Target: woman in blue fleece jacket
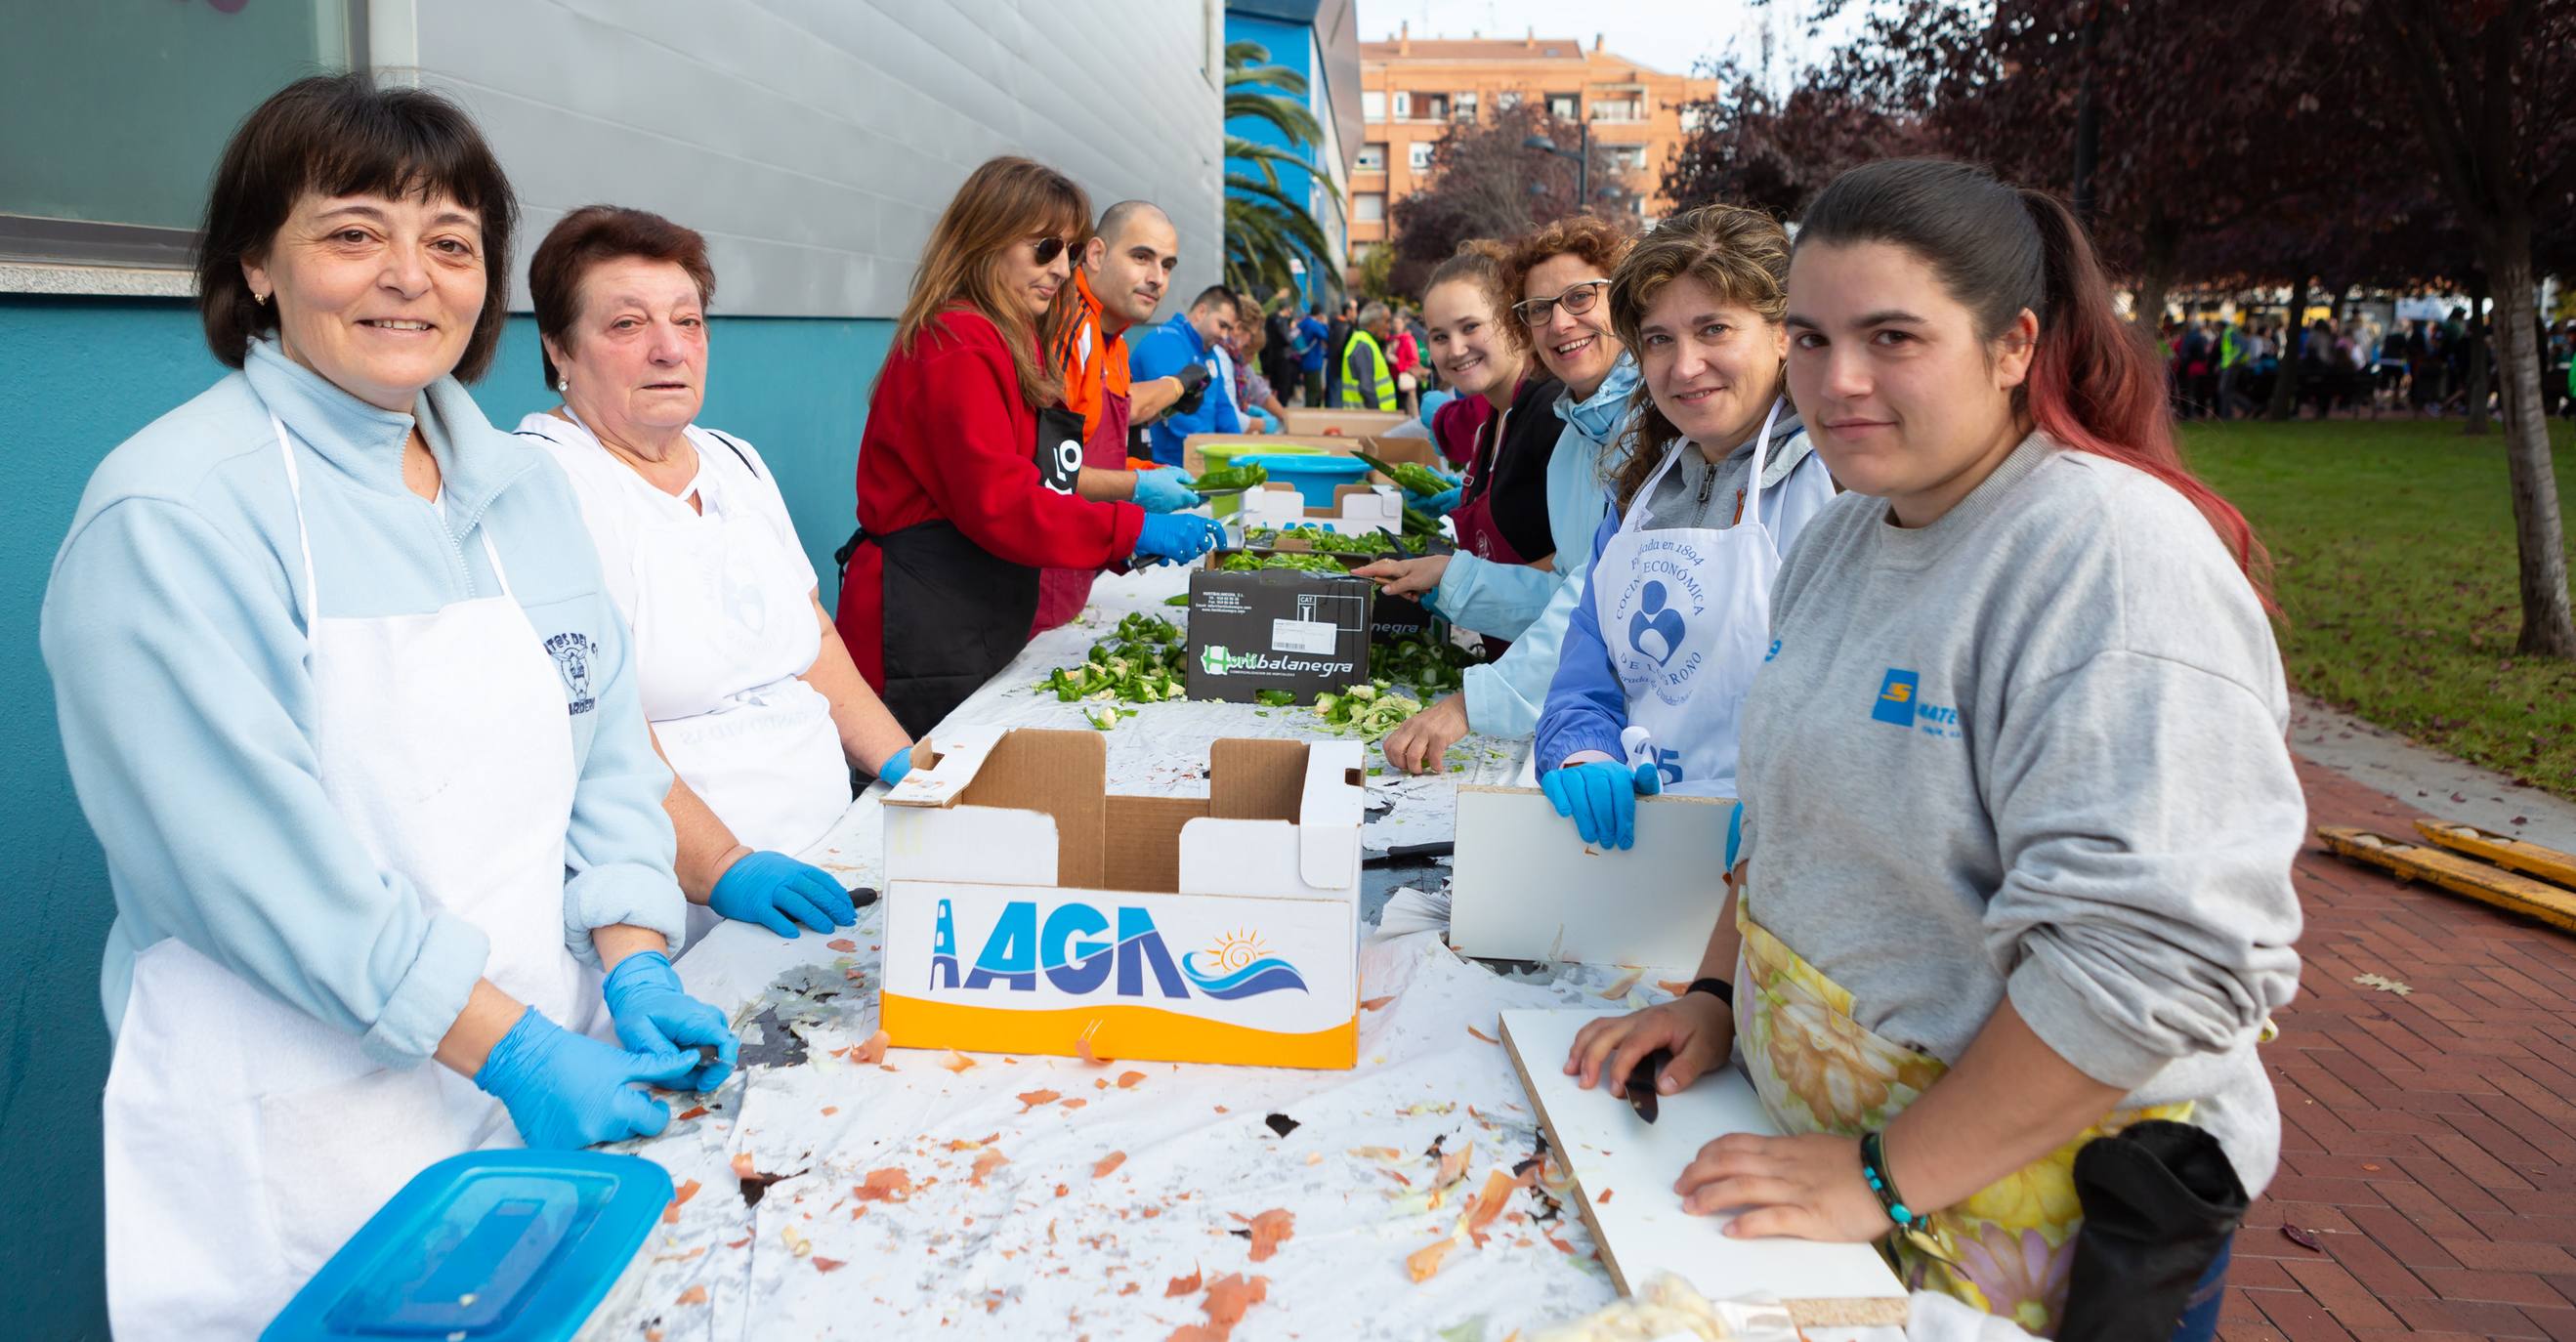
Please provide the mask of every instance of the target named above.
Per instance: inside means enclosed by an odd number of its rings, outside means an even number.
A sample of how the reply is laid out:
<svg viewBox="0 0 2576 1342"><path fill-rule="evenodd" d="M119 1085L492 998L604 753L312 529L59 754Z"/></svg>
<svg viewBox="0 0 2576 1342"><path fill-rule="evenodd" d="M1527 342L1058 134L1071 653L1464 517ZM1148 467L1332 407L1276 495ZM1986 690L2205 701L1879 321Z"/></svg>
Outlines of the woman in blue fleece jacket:
<svg viewBox="0 0 2576 1342"><path fill-rule="evenodd" d="M94 473L55 561L40 631L74 787L105 852L116 909L100 985L116 1048L103 1106L110 1321L118 1338L249 1336L402 1184L435 1160L497 1142L572 1147L660 1131L668 1114L634 1084L712 1086L736 1047L720 1013L684 993L666 957L684 928L663 767L644 732L627 644L567 481L549 459L489 425L459 382L488 366L504 320L514 196L479 131L445 99L344 76L299 80L243 122L215 175L199 256L199 305L213 354L237 370L115 449ZM622 1048L588 1036L604 1004Z"/></svg>

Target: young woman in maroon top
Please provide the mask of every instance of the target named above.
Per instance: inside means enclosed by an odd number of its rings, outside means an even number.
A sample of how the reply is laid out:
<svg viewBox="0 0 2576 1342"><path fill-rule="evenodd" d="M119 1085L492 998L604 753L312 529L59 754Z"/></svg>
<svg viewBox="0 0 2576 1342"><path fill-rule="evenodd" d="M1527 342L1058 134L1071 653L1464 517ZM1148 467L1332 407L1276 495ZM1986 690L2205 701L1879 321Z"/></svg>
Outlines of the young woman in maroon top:
<svg viewBox="0 0 2576 1342"><path fill-rule="evenodd" d="M1216 541L1215 523L1189 514L1150 515L1132 503L1088 501L1075 493L1083 458L1081 419L1061 409L1059 377L1040 355L1040 324L1069 282L1071 258L1085 239L1092 211L1083 190L1062 174L1026 159L1000 156L971 173L930 234L892 345L873 390L857 468L857 530L847 547L836 625L863 675L909 734L917 739L1010 662L1029 640L1042 567L1079 568L1195 558Z"/></svg>
<svg viewBox="0 0 2576 1342"><path fill-rule="evenodd" d="M1424 292L1423 316L1429 330L1429 358L1459 395L1434 417L1434 434L1445 455L1468 466L1459 502L1450 514L1462 550L1499 563L1550 565L1553 549L1546 508L1546 472L1561 425L1548 409L1562 386L1530 357L1524 328L1510 316L1512 298L1504 283L1502 264L1507 252L1502 244L1482 239L1469 241L1433 272ZM1498 657L1509 641L1487 637L1488 654Z"/></svg>

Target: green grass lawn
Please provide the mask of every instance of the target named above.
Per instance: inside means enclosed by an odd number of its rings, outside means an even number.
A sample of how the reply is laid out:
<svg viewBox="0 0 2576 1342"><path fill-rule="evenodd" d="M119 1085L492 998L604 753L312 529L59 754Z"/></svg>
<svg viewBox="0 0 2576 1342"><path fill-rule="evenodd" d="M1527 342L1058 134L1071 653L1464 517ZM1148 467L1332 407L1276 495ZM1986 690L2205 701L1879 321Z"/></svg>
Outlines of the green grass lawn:
<svg viewBox="0 0 2576 1342"><path fill-rule="evenodd" d="M2517 658L2513 650L2519 627L2514 538L2500 425L2481 438L2464 437L2457 421L2379 420L2186 425L2185 445L2191 464L2245 513L2274 556L2283 655L2291 686L2429 745L2569 798L2576 793L2576 664ZM2576 426L2558 420L2552 437L2563 506L2576 500Z"/></svg>

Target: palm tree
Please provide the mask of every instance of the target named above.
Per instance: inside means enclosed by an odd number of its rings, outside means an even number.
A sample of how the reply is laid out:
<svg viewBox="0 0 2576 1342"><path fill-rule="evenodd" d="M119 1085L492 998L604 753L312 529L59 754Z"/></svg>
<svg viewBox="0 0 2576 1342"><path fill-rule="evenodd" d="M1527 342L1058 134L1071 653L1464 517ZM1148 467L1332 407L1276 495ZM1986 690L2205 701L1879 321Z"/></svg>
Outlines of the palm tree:
<svg viewBox="0 0 2576 1342"><path fill-rule="evenodd" d="M1259 174L1230 170L1224 178L1226 223L1225 269L1228 285L1244 292L1265 292L1289 280L1291 258L1302 258L1310 269L1319 269L1331 246L1306 203L1284 190L1277 166L1283 163L1304 171L1338 201L1339 189L1298 152L1320 144L1323 130L1304 101L1309 89L1303 74L1270 63L1270 52L1258 43L1236 42L1227 44L1224 113L1228 122L1239 116L1253 117L1276 128L1290 147L1283 149L1226 133L1223 150L1228 160L1249 162Z"/></svg>

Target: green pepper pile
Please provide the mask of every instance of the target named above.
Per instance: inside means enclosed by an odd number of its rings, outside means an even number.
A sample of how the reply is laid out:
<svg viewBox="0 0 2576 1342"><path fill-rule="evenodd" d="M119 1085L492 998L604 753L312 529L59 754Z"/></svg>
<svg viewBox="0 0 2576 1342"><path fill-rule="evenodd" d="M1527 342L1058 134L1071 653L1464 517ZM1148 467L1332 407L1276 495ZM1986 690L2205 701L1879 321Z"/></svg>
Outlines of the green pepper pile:
<svg viewBox="0 0 2576 1342"><path fill-rule="evenodd" d="M1416 632L1376 645L1371 652L1371 668L1384 680L1416 689L1426 696L1437 696L1463 689L1463 670L1484 660L1480 654L1463 649L1447 639Z"/></svg>
<svg viewBox="0 0 2576 1342"><path fill-rule="evenodd" d="M1227 555L1219 564L1219 570L1234 572L1285 569L1341 576L1347 572L1344 566L1329 555L1303 552L1266 552L1237 551Z"/></svg>
<svg viewBox="0 0 2576 1342"><path fill-rule="evenodd" d="M1346 534L1309 526L1298 526L1285 529L1260 527L1249 529L1246 534L1246 547L1269 548L1284 540L1302 541L1314 553L1383 557L1402 557L1419 553L1402 539L1377 530Z"/></svg>
<svg viewBox="0 0 2576 1342"><path fill-rule="evenodd" d="M1377 680L1368 683L1349 686L1340 692L1318 694L1312 707L1317 716L1338 734L1357 735L1373 743L1421 710L1423 705L1416 697L1396 691L1389 681Z"/></svg>
<svg viewBox="0 0 2576 1342"><path fill-rule="evenodd" d="M1084 712L1095 727L1106 731L1123 715L1117 703L1151 703L1180 698L1185 694L1185 650L1182 629L1165 619L1140 613L1127 614L1112 635L1095 643L1083 664L1057 669L1035 688L1053 692L1060 702L1085 701Z"/></svg>
<svg viewBox="0 0 2576 1342"><path fill-rule="evenodd" d="M1453 487L1451 482L1429 468L1416 462L1390 463L1392 478L1407 493L1424 496L1438 495Z"/></svg>

